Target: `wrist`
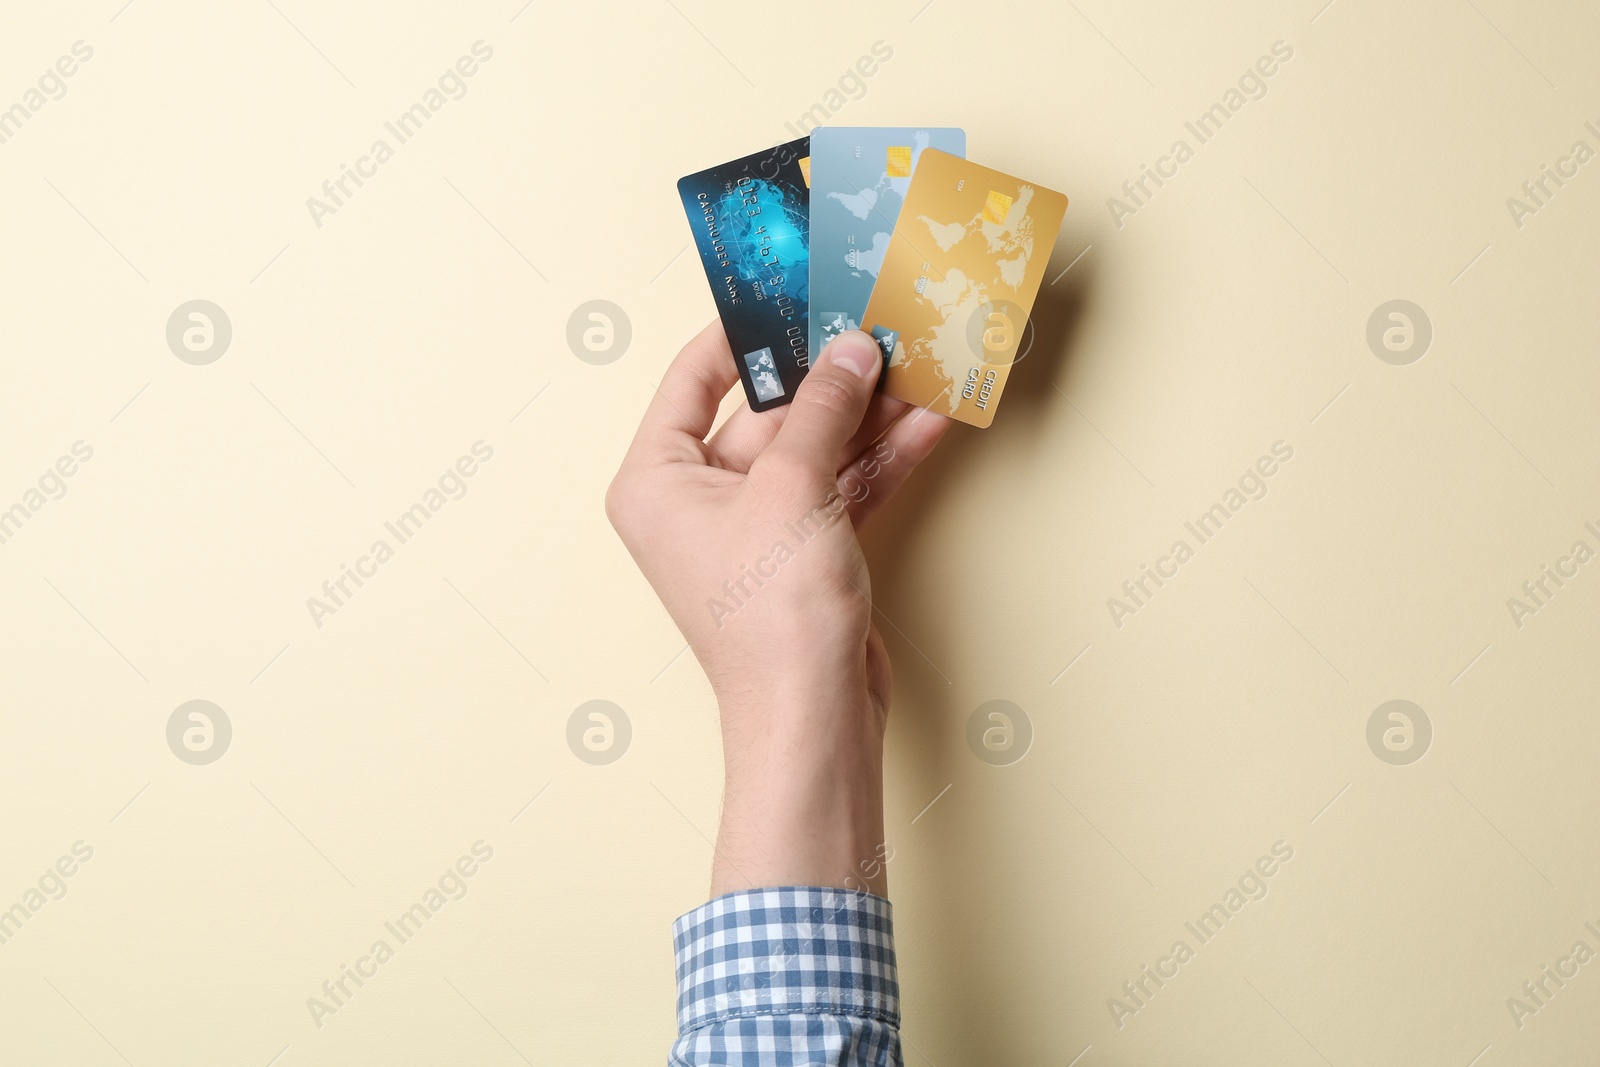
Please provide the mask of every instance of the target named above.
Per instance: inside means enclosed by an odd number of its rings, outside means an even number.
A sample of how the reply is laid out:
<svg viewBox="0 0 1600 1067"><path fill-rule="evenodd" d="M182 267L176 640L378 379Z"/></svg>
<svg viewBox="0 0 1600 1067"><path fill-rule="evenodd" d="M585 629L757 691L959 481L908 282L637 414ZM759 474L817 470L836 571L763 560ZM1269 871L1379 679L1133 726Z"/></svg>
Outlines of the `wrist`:
<svg viewBox="0 0 1600 1067"><path fill-rule="evenodd" d="M725 763L725 787L722 820L713 871L713 894L774 885L815 885L885 894L882 773L883 717L863 688L851 694L832 694L795 703L781 693L758 705L745 700L722 701Z"/></svg>

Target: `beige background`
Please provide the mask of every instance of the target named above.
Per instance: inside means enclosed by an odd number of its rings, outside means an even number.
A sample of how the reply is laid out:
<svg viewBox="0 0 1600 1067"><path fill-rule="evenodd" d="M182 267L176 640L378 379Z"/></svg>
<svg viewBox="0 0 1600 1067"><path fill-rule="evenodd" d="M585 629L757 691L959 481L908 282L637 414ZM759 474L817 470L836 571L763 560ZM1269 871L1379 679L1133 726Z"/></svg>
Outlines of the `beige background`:
<svg viewBox="0 0 1600 1067"><path fill-rule="evenodd" d="M95 854L0 952L0 1062L16 1065L661 1063L674 1031L669 921L703 899L719 797L719 743L706 682L602 516L601 494L665 365L713 308L673 186L679 175L774 142L880 39L894 52L833 121L963 125L973 158L1065 191L1072 201L1036 315L1039 337L987 432L959 428L866 538L897 676L887 800L909 1064L1555 1064L1600 1050L1600 963L1590 963L1519 1031L1505 1001L1600 922L1595 705L1600 564L1590 563L1519 630L1505 602L1600 520L1595 431L1600 160L1517 228L1505 201L1600 123L1600 15L1581 2L961 3L731 7L699 0L563 5L78 0L8 8L0 41L0 108L12 105L78 39L95 55L0 151L1 507L10 507L80 438L95 455L1 550L0 907L11 906L79 839ZM1279 439L1295 458L1121 630L1104 604ZM479 839L495 857L320 1030L305 1003ZM320 630L305 604L480 439L495 458ZM481 38L494 58L320 230L304 205ZM1106 1004L1280 839L1295 858L1120 1030ZM1106 203L1280 39L1294 58L1121 229ZM164 341L167 316L193 297L216 301L232 319L232 347L208 367L180 363ZM991 698L1020 705L1037 735L1020 763L987 766L965 744L967 716ZM567 716L595 697L624 707L635 735L619 763L591 767L566 747ZM1368 315L1394 297L1425 308L1435 339L1420 362L1392 367L1366 347ZM166 747L168 715L196 697L224 707L235 737L218 763L190 767ZM1372 709L1400 697L1423 707L1436 733L1420 763L1384 764L1364 739ZM624 307L635 336L620 361L593 367L567 349L567 316L594 297Z"/></svg>

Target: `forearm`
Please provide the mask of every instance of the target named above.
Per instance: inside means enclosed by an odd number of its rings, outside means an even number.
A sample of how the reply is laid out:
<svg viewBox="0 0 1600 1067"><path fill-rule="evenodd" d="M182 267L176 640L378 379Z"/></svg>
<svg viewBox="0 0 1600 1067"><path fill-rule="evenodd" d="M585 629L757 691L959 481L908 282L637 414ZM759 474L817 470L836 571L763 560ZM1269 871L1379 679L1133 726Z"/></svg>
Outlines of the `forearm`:
<svg viewBox="0 0 1600 1067"><path fill-rule="evenodd" d="M839 687L844 691L820 692L801 701L776 696L758 709L723 701L725 788L722 819L713 865L712 896L749 888L798 885L845 888L885 896L882 766L882 716L864 690Z"/></svg>

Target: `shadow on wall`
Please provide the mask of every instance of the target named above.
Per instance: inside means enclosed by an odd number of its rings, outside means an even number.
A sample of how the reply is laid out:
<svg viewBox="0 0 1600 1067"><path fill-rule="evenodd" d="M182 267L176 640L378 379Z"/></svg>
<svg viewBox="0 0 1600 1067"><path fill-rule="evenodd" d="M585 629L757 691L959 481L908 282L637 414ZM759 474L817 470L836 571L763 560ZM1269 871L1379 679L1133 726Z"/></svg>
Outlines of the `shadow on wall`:
<svg viewBox="0 0 1600 1067"><path fill-rule="evenodd" d="M1032 312L1033 342L1007 381L994 425L984 431L959 425L864 532L879 626L894 664L895 682L887 751L891 840L906 858L890 867L891 895L899 888L917 904L914 912L897 911L897 939L903 961L914 963L913 983L903 990L915 1004L904 1033L907 1064L926 1062L916 1045L926 1047L936 1061L1003 1067L1035 1063L1052 1026L1050 1020L1019 1018L1019 1007L1035 1001L1028 991L1059 982L1059 974L1032 973L1025 961L1036 958L1049 932L1061 930L1063 916L1029 913L1038 904L1021 898L1017 868L1038 860L1006 853L1007 836L986 831L987 801L969 789L949 808L907 827L920 807L952 781L956 793L989 771L988 793L1014 793L1003 817L1013 822L1037 807L1020 802L1024 792L1037 792L1025 772L985 766L968 749L965 735L971 689L959 676L961 627L948 614L926 611L926 585L938 577L912 565L919 534L942 509L963 507L982 495L982 481L1003 453L1010 462L1039 448L1047 419L1058 418L1065 402L1054 387L1064 371L1094 285L1092 258L1084 258L1063 275L1076 251L1057 249ZM1005 603L984 602L961 609L990 619L1025 624ZM950 559L942 567L961 567L962 560ZM913 871L919 884L906 888Z"/></svg>

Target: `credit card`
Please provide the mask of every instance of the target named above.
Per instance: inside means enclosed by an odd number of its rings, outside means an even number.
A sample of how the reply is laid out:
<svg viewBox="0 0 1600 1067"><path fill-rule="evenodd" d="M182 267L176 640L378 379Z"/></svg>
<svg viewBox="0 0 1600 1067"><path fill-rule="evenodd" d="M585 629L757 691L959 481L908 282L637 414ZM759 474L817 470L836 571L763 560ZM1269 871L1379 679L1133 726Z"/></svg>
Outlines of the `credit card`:
<svg viewBox="0 0 1600 1067"><path fill-rule="evenodd" d="M802 138L682 178L677 185L751 409L759 411L789 403L810 365L808 342L809 234L808 138Z"/></svg>
<svg viewBox="0 0 1600 1067"><path fill-rule="evenodd" d="M890 361L883 386L885 393L978 427L989 427L1020 344L1067 205L1065 195L931 148L919 160L862 321L862 328L880 340Z"/></svg>
<svg viewBox="0 0 1600 1067"><path fill-rule="evenodd" d="M817 354L839 332L858 328L887 250L903 202L922 152L930 147L962 157L967 139L962 129L931 127L821 127L810 131L811 174L810 351Z"/></svg>

